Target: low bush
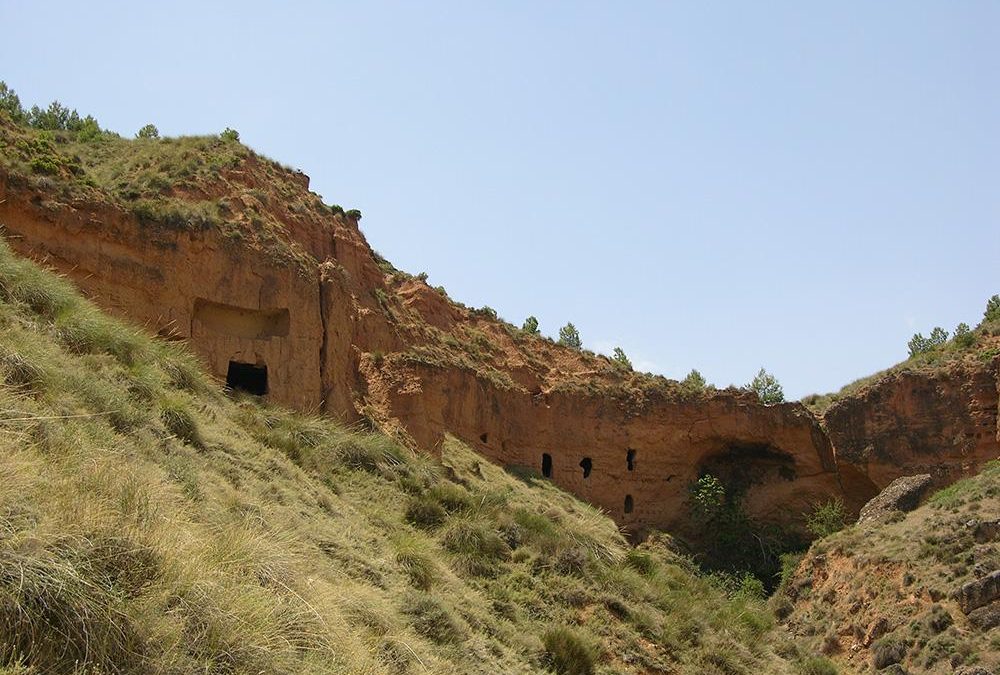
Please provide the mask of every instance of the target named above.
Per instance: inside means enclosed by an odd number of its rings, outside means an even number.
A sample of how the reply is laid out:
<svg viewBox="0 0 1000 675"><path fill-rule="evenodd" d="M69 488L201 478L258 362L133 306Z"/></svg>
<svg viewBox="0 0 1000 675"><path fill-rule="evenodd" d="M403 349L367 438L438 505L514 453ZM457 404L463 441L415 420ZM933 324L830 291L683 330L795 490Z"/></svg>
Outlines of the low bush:
<svg viewBox="0 0 1000 675"><path fill-rule="evenodd" d="M454 644L463 640L467 633L461 622L440 600L426 593L420 592L414 592L404 598L401 610L410 620L410 624L417 633L439 644Z"/></svg>
<svg viewBox="0 0 1000 675"><path fill-rule="evenodd" d="M814 505L811 513L806 516L806 528L814 537L819 538L825 537L839 531L845 527L847 514L843 501L838 498Z"/></svg>
<svg viewBox="0 0 1000 675"><path fill-rule="evenodd" d="M555 672L561 675L590 675L595 672L598 651L592 640L576 630L566 626L549 627L543 634L542 639L545 651L545 657L548 664Z"/></svg>
<svg viewBox="0 0 1000 675"><path fill-rule="evenodd" d="M559 338L558 343L561 345L578 350L582 349L582 341L579 332L571 322L559 329Z"/></svg>
<svg viewBox="0 0 1000 675"><path fill-rule="evenodd" d="M872 664L875 670L880 670L894 664L901 662L905 656L908 648L907 642L895 636L887 636L878 640L872 645L871 650Z"/></svg>
<svg viewBox="0 0 1000 675"><path fill-rule="evenodd" d="M425 496L411 498L405 513L405 518L407 522L417 527L424 529L434 529L444 523L447 518L448 513L439 503Z"/></svg>
<svg viewBox="0 0 1000 675"><path fill-rule="evenodd" d="M775 376L769 373L762 367L750 383L746 387L746 389L756 394L761 403L766 405L780 403L784 401L783 389Z"/></svg>

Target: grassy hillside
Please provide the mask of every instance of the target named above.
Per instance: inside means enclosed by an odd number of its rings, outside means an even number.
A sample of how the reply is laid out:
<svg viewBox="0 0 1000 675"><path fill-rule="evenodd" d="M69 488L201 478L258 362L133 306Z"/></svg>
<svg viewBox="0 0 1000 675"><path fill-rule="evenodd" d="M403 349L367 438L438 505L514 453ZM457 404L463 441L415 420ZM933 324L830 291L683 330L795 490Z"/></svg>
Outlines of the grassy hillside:
<svg viewBox="0 0 1000 675"><path fill-rule="evenodd" d="M507 474L456 442L446 444L441 462L413 455L390 439L225 395L178 345L152 340L101 314L63 281L14 256L0 244L0 598L0 673L203 673L608 672L776 673L812 672L777 630L763 602L748 591L725 592L659 541L631 550L608 518L528 472Z"/></svg>
<svg viewBox="0 0 1000 675"><path fill-rule="evenodd" d="M885 672L938 673L966 672L970 675L1000 672L1000 632L989 624L999 621L1000 601L966 614L955 592L969 582L976 584L1000 567L1000 461L993 462L978 476L955 483L932 496L925 505L908 514L897 513L887 521L856 525L814 544L771 602L805 646L826 653L847 672L866 672L888 668Z"/></svg>

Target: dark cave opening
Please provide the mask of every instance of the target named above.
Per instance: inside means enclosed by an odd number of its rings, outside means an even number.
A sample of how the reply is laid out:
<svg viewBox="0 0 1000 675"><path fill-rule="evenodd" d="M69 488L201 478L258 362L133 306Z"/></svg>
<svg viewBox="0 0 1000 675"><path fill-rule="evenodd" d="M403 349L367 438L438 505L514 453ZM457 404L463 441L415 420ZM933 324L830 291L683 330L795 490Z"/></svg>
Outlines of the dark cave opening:
<svg viewBox="0 0 1000 675"><path fill-rule="evenodd" d="M230 361L228 367L226 381L227 387L234 391L242 391L259 396L268 394L268 374L266 365L257 366L252 364Z"/></svg>

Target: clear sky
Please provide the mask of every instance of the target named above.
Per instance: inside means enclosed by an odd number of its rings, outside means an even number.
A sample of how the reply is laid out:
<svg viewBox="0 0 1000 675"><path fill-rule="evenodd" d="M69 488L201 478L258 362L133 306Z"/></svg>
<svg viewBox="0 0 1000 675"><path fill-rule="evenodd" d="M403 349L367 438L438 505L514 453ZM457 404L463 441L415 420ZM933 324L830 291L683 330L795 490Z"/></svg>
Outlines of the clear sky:
<svg viewBox="0 0 1000 675"><path fill-rule="evenodd" d="M57 99L125 135L152 121L165 134L215 133L231 125L251 147L306 172L325 201L363 210L362 228L372 245L403 270L429 273L429 281L470 306L490 305L514 324L533 313L550 336L572 320L589 348L605 352L620 344L639 368L681 378L694 366L716 385L745 384L762 365L778 376L790 398L832 389L903 359L912 333L979 321L987 297L1000 289L1000 3L994 1L582 2L129 3L0 1L0 75L29 105Z"/></svg>

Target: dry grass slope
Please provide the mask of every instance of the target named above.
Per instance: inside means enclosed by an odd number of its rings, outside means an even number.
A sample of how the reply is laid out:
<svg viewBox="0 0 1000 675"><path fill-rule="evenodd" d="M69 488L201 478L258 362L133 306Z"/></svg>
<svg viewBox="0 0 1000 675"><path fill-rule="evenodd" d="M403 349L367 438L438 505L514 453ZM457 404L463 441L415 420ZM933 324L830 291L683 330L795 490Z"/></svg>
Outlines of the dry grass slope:
<svg viewBox="0 0 1000 675"><path fill-rule="evenodd" d="M18 258L3 243L0 256L0 673L466 673L597 672L800 673L797 649L781 636L760 599L727 597L690 565L655 542L632 551L608 518L529 472L514 475L488 463L454 440L446 444L441 463L415 456L385 436L345 429L332 422L226 396L187 353L104 316L63 281Z"/></svg>

